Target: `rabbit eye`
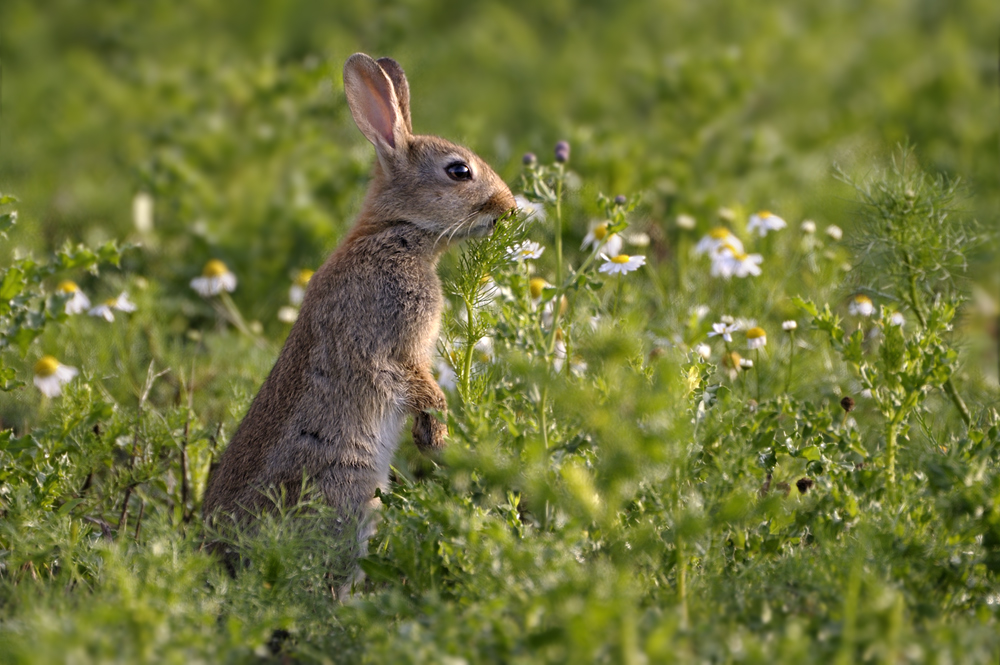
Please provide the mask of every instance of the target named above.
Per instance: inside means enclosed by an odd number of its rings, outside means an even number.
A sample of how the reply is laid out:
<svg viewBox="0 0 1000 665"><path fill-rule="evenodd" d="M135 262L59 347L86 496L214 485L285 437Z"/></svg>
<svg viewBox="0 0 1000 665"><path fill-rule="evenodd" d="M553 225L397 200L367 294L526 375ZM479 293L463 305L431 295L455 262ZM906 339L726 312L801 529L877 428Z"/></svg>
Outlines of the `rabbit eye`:
<svg viewBox="0 0 1000 665"><path fill-rule="evenodd" d="M454 162L446 167L445 170L450 178L457 181L465 181L472 180L472 170L466 163L460 162Z"/></svg>

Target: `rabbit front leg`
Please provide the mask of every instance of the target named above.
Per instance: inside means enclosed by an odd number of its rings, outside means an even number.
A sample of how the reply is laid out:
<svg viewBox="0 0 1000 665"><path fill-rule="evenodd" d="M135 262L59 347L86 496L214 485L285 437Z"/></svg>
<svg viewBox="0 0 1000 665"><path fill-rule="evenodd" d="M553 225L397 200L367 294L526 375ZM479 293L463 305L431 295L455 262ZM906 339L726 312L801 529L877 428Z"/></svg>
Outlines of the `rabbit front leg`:
<svg viewBox="0 0 1000 665"><path fill-rule="evenodd" d="M412 433L414 442L421 451L427 453L443 448L448 431L447 425L436 418L430 411L447 412L447 398L427 368L412 367L409 373L407 389L408 393L408 403L414 414Z"/></svg>

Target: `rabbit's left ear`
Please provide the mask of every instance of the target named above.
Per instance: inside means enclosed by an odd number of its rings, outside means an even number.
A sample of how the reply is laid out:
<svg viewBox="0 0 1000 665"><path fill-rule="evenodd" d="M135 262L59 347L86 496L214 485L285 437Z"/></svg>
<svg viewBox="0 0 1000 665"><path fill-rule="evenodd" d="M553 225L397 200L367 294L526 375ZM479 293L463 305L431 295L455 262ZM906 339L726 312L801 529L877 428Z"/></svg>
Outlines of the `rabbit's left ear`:
<svg viewBox="0 0 1000 665"><path fill-rule="evenodd" d="M412 125L410 113L410 95L408 82L404 72L400 65L393 58L383 57L377 60L377 63L391 80L397 100L399 110L408 132L412 133Z"/></svg>
<svg viewBox="0 0 1000 665"><path fill-rule="evenodd" d="M385 70L367 54L356 53L347 60L344 67L344 83L347 100L356 124L361 131L375 147L381 159L391 161L406 144L410 134L408 123L408 88L406 89L407 107L405 114L401 108L392 82Z"/></svg>

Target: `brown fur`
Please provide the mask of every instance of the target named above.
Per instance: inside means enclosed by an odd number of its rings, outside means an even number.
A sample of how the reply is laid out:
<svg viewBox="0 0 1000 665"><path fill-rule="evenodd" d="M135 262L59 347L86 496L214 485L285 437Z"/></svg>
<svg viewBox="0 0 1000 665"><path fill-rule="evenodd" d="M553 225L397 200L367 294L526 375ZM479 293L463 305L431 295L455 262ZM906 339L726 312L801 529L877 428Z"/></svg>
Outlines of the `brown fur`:
<svg viewBox="0 0 1000 665"><path fill-rule="evenodd" d="M304 473L344 519L362 523L370 513L376 488L387 489L389 463L396 448L399 431L389 431L407 414L413 414L413 438L422 451L441 448L448 428L430 412L446 410L446 398L429 371L439 330L443 298L436 270L438 259L450 242L491 232L497 218L516 205L508 188L487 165L469 150L436 137L411 135L408 85L402 69L395 61L354 54L344 66L345 89L357 126L375 146L378 157L363 208L351 232L311 279L298 317L275 365L209 479L203 510L210 519L221 513L243 522L267 504L263 491L283 488L289 501L296 501ZM453 181L443 169L457 160L468 164L475 174L472 181Z"/></svg>

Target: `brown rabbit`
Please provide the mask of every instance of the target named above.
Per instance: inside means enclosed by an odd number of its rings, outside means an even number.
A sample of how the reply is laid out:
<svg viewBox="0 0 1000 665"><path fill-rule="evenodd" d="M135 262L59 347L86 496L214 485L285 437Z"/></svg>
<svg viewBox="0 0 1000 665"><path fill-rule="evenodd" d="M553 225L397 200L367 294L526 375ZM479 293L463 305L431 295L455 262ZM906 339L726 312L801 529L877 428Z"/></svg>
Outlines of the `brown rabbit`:
<svg viewBox="0 0 1000 665"><path fill-rule="evenodd" d="M423 452L441 448L448 429L431 412L446 410L446 398L429 371L439 329L443 298L436 268L439 257L453 240L490 234L498 218L516 205L510 190L484 161L467 149L436 137L411 134L408 83L400 66L391 58L374 59L358 52L344 66L344 87L354 121L377 152L371 184L356 224L341 244L311 279L299 315L275 365L209 479L203 510L209 519L223 515L244 523L267 504L266 490L283 489L289 502L297 500L304 474L337 512L342 523L357 527L362 552L372 529L371 511L377 507L376 488L387 489L389 468L406 414L413 414L413 440Z"/></svg>

